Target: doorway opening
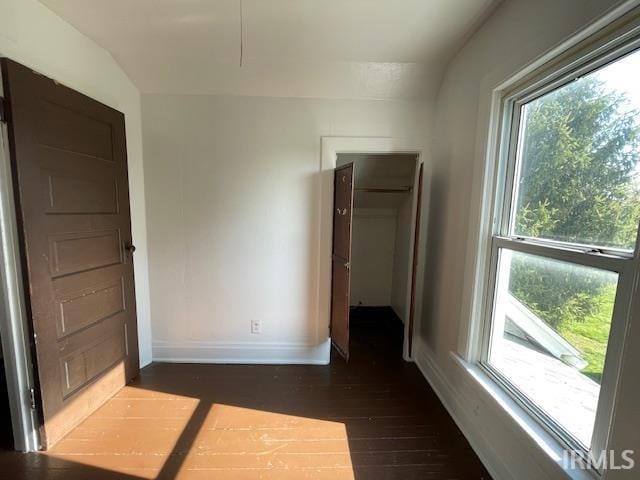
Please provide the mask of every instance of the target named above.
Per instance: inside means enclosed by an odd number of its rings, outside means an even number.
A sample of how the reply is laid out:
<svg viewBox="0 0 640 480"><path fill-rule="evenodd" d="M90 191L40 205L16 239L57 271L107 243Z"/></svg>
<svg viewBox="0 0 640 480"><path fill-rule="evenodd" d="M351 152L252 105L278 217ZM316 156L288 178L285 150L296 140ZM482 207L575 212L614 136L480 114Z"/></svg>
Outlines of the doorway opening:
<svg viewBox="0 0 640 480"><path fill-rule="evenodd" d="M416 153L338 153L336 160L335 186L333 278L332 299L332 326L336 323L338 329L346 322L346 334L332 331L333 344L342 356L348 359L351 352L364 351L362 343L376 342L376 345L365 345L369 348L383 349L390 354L402 358L404 340L412 331L414 294L412 290L415 275L414 250L416 223L419 219L419 179L420 165ZM345 178L352 180L350 185L342 185ZM341 321L340 315L347 317ZM381 335L371 335L375 331Z"/></svg>

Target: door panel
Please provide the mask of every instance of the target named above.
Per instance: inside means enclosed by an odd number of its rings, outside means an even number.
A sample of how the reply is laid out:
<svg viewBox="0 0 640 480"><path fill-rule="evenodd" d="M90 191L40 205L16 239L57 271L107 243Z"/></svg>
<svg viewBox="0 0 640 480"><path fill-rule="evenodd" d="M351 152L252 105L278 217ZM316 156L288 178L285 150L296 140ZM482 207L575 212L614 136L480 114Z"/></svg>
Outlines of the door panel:
<svg viewBox="0 0 640 480"><path fill-rule="evenodd" d="M350 280L349 269L345 268L341 260L335 259L332 263L332 296L331 319L331 335L332 343L338 352L347 360L349 356L349 304L350 297L349 293L350 287Z"/></svg>
<svg viewBox="0 0 640 480"><path fill-rule="evenodd" d="M120 277L79 291L72 289L67 294L60 292L57 296L57 304L58 338L72 334L95 323L125 311L124 284L124 278Z"/></svg>
<svg viewBox="0 0 640 480"><path fill-rule="evenodd" d="M349 317L350 295L350 269L353 202L353 162L335 170L334 187L333 236L332 269L331 340L336 349L345 359L349 359Z"/></svg>
<svg viewBox="0 0 640 480"><path fill-rule="evenodd" d="M46 207L46 214L118 214L117 191L117 182L107 179L94 180L75 177L69 177L53 173L48 176L49 198L49 203Z"/></svg>
<svg viewBox="0 0 640 480"><path fill-rule="evenodd" d="M7 59L2 59L2 75L8 110L8 126L27 301L33 334L43 448L51 446L137 374L139 368L133 267L130 250L131 238L124 118L122 114Z"/></svg>

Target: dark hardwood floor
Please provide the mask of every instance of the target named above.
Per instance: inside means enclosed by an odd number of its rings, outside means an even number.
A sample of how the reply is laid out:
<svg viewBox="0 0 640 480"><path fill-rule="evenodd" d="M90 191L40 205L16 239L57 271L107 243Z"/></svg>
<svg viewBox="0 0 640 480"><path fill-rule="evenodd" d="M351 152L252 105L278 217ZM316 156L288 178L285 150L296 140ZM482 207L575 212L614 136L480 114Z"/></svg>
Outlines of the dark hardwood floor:
<svg viewBox="0 0 640 480"><path fill-rule="evenodd" d="M489 475L415 366L401 360L401 329L394 321L354 314L351 331L352 359L347 365L340 357L332 358L331 366L276 366L153 364L142 370L139 377L110 400L49 452L37 454L0 453L0 477L10 479L212 479L373 479L450 479L489 479Z"/></svg>

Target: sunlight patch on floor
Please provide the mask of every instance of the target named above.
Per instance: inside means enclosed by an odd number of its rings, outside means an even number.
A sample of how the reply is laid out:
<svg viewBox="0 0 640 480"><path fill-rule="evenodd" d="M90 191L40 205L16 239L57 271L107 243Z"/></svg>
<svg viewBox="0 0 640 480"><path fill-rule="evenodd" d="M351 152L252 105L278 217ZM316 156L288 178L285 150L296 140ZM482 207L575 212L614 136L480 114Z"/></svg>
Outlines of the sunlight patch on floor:
<svg viewBox="0 0 640 480"><path fill-rule="evenodd" d="M45 455L52 461L57 460L76 463L141 479L152 479L169 474L182 479L214 478L224 472L225 478L319 478L352 480L354 476L346 428L344 423L224 404L205 404L201 399L134 387L126 387L100 408Z"/></svg>
<svg viewBox="0 0 640 480"><path fill-rule="evenodd" d="M200 402L199 399L140 388L126 386L51 449L45 453L47 457L85 465L96 468L142 478L155 479L163 467L169 455L174 451L177 442Z"/></svg>
<svg viewBox="0 0 640 480"><path fill-rule="evenodd" d="M179 473L191 478L198 472L204 479L206 471L212 479L220 471L234 471L241 477L260 473L260 478L271 470L274 479L289 472L294 478L305 478L312 474L314 479L325 469L335 477L337 468L345 474L339 477L353 479L353 472L346 428L343 423L223 404L214 404L210 408Z"/></svg>

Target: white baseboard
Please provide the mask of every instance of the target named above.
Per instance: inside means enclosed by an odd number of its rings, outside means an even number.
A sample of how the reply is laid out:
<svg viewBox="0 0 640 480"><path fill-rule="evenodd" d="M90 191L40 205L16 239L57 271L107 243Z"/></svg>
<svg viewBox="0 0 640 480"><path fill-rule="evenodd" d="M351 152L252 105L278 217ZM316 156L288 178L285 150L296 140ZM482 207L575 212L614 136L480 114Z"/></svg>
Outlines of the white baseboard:
<svg viewBox="0 0 640 480"><path fill-rule="evenodd" d="M414 356L414 360L419 369L436 394L447 411L469 442L471 446L491 475L494 480L511 480L515 478L493 449L489 440L484 437L481 427L478 426L469 409L465 407L460 399L460 394L456 392L436 363L430 357L424 344L419 340L416 345Z"/></svg>
<svg viewBox="0 0 640 480"><path fill-rule="evenodd" d="M247 364L293 364L328 365L330 358L330 340L318 344L257 343L225 343L197 342L181 343L153 342L153 361L157 362L180 363Z"/></svg>

